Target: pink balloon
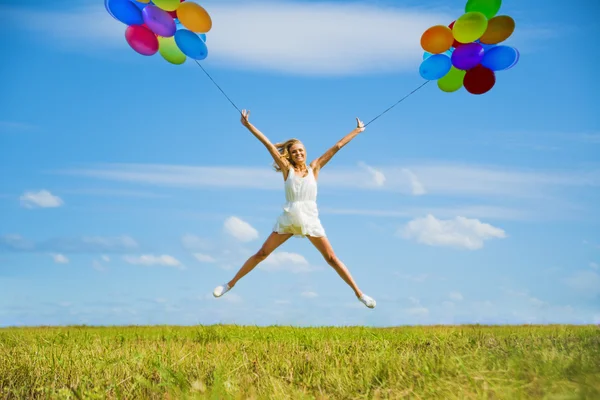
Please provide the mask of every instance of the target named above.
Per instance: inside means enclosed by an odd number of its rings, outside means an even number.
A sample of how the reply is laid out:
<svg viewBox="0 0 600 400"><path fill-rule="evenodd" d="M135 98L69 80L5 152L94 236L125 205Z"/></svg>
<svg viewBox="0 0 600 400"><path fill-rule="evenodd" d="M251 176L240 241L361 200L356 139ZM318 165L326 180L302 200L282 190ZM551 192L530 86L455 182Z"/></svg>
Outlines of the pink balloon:
<svg viewBox="0 0 600 400"><path fill-rule="evenodd" d="M125 34L126 40L133 50L142 55L149 56L154 55L158 51L159 45L158 40L155 34L144 26L138 25L131 25L126 30Z"/></svg>

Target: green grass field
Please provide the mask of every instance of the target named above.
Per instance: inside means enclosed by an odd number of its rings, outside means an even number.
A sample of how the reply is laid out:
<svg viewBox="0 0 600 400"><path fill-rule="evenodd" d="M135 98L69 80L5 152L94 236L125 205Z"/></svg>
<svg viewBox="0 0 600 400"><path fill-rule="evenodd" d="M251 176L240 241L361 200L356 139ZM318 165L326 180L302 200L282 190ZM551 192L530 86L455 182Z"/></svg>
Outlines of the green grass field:
<svg viewBox="0 0 600 400"><path fill-rule="evenodd" d="M382 399L386 398L439 399L523 399L527 398L560 399L600 399L600 329L595 326L526 326L492 327L481 326L372 328L315 328L219 326L159 327L64 327L0 329L0 398L79 398L260 399Z"/></svg>

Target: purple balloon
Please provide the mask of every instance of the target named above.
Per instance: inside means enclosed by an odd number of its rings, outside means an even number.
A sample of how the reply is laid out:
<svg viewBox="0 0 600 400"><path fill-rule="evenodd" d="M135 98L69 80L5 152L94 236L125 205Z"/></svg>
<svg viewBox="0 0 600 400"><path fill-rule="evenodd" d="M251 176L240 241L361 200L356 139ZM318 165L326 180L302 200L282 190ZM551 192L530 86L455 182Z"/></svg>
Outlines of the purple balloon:
<svg viewBox="0 0 600 400"><path fill-rule="evenodd" d="M142 13L145 24L151 31L160 36L165 37L172 37L176 31L176 25L172 16L166 11L154 5L148 5L143 9Z"/></svg>
<svg viewBox="0 0 600 400"><path fill-rule="evenodd" d="M471 69L479 64L483 58L485 51L481 44L473 42L458 47L452 54L451 60L454 67L461 70L467 70Z"/></svg>

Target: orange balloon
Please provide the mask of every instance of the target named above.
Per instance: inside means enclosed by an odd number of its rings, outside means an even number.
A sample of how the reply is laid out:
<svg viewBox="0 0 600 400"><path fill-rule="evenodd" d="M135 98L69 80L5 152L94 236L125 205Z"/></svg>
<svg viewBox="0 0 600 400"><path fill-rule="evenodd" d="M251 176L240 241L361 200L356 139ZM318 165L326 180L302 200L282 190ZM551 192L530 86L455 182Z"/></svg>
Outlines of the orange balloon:
<svg viewBox="0 0 600 400"><path fill-rule="evenodd" d="M449 27L442 25L438 25L431 27L425 31L421 38L421 46L426 51L433 54L439 54L449 50L454 42L454 39L452 31Z"/></svg>
<svg viewBox="0 0 600 400"><path fill-rule="evenodd" d="M488 26L485 32L480 39L480 42L484 44L497 44L506 40L511 36L515 29L515 21L509 16L497 16L492 18L488 22Z"/></svg>
<svg viewBox="0 0 600 400"><path fill-rule="evenodd" d="M183 2L177 9L177 17L183 26L196 33L207 33L212 27L212 21L207 11L199 5L193 2Z"/></svg>

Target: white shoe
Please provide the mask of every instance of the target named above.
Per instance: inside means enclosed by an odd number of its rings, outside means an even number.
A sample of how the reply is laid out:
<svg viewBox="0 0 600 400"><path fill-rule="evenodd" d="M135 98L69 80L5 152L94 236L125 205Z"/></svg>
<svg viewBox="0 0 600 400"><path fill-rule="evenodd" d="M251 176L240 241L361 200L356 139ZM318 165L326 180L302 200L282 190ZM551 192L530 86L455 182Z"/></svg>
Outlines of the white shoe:
<svg viewBox="0 0 600 400"><path fill-rule="evenodd" d="M224 285L216 287L213 292L213 296L218 298L219 297L220 297L231 289L228 284L224 284Z"/></svg>
<svg viewBox="0 0 600 400"><path fill-rule="evenodd" d="M375 308L376 304L376 302L374 299L367 295L363 293L359 300L369 308Z"/></svg>

